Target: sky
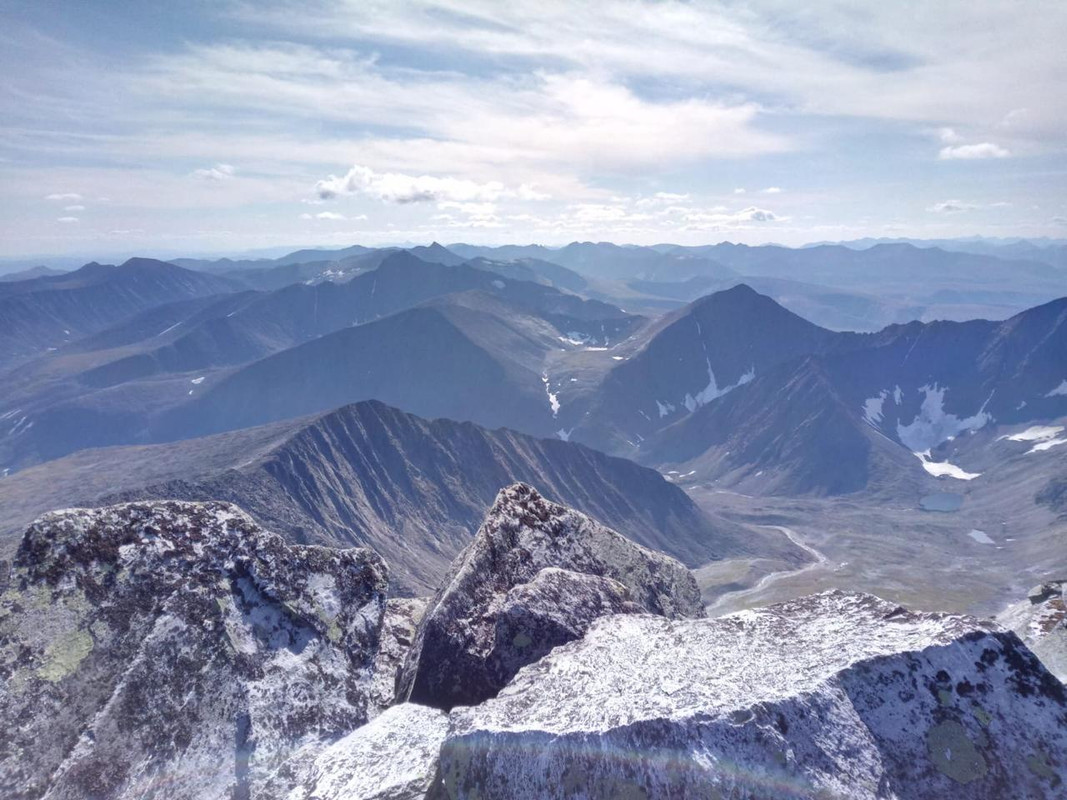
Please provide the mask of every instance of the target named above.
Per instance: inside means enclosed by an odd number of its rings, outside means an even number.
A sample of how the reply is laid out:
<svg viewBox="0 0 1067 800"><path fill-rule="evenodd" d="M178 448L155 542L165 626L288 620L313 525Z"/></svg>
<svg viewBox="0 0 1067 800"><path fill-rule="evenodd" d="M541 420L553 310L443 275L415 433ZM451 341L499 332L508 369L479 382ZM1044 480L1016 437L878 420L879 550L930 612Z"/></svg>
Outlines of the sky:
<svg viewBox="0 0 1067 800"><path fill-rule="evenodd" d="M0 258L47 254L218 254L287 246L449 242L562 244L573 240L697 244L724 241L789 244L868 237L1067 237L1067 4L1060 0L868 1L641 2L288 0L164 2L160 0L0 1Z"/></svg>

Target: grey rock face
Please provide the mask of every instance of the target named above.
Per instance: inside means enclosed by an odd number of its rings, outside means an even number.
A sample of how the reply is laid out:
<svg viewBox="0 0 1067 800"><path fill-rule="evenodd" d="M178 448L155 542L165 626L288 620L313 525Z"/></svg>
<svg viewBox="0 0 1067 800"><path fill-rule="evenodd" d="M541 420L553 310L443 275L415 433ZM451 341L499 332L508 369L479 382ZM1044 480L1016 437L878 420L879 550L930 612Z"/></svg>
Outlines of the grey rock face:
<svg viewBox="0 0 1067 800"><path fill-rule="evenodd" d="M373 696L376 704L384 708L392 705L395 699L396 683L405 660L415 640L417 627L427 608L429 598L392 598L387 601L381 629L380 642L373 669Z"/></svg>
<svg viewBox="0 0 1067 800"><path fill-rule="evenodd" d="M1014 631L1042 661L1048 669L1062 681L1067 681L1067 581L1059 580L1044 583L1029 591L1027 599L1011 607L998 616L997 620L1001 625Z"/></svg>
<svg viewBox="0 0 1067 800"><path fill-rule="evenodd" d="M448 717L439 710L412 704L402 704L387 710L368 724L341 739L321 752L310 768L304 783L293 790L286 800L423 800L435 774L439 749L447 731Z"/></svg>
<svg viewBox="0 0 1067 800"><path fill-rule="evenodd" d="M695 579L680 563L636 544L578 512L545 500L533 488L521 483L503 489L473 541L457 559L426 613L401 675L397 697L445 709L478 703L499 691L518 667L538 658L546 649L534 637L544 633L555 645L581 634L590 620L601 614L641 609L672 618L704 616ZM572 574L538 574L550 566L611 581L591 581ZM534 628L524 635L518 628L528 621Z"/></svg>
<svg viewBox="0 0 1067 800"><path fill-rule="evenodd" d="M967 617L912 613L868 595L829 592L775 606L707 620L673 620L647 615L619 615L598 619L586 634L522 670L498 696L477 707L453 710L449 735L441 749L439 772L429 798L521 799L526 798L823 798L931 800L945 798L1062 798L1067 782L1067 693L1015 636Z"/></svg>
<svg viewBox="0 0 1067 800"><path fill-rule="evenodd" d="M603 616L624 613L646 613L643 608L630 600L630 592L624 584L612 579L550 567L542 570L529 582L515 586L506 594L496 616L491 647L485 658L486 669L497 691L508 683L522 667L539 659L557 646L581 637L593 621Z"/></svg>
<svg viewBox="0 0 1067 800"><path fill-rule="evenodd" d="M293 749L321 747L365 722L378 710L371 696L371 671L384 607L385 565L369 551L290 546L258 528L245 513L230 504L160 502L50 513L33 524L24 537L0 603L0 795L9 798L250 798Z"/></svg>

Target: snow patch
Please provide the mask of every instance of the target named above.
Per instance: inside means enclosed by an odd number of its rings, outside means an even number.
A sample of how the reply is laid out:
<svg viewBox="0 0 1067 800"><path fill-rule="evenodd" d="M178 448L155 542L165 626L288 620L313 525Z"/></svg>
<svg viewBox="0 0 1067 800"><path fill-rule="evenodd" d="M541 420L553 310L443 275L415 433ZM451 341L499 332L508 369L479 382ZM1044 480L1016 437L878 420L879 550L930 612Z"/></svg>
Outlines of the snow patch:
<svg viewBox="0 0 1067 800"><path fill-rule="evenodd" d="M1044 397L1063 396L1067 396L1067 379L1064 379L1059 385L1048 392Z"/></svg>
<svg viewBox="0 0 1067 800"><path fill-rule="evenodd" d="M557 394L551 391L550 386L549 377L547 373L543 373L542 379L553 417L556 417L560 408L560 404L558 400Z"/></svg>
<svg viewBox="0 0 1067 800"><path fill-rule="evenodd" d="M710 363L710 358L706 358L707 369L709 381L706 387L694 396L687 393L682 402L690 412L722 396L739 387L752 381L755 377L755 367L753 366L745 373L734 384L719 388Z"/></svg>
<svg viewBox="0 0 1067 800"><path fill-rule="evenodd" d="M877 396L868 398L864 401L863 410L864 418L867 423L876 427L883 420L883 406L888 394L888 390L883 389Z"/></svg>
<svg viewBox="0 0 1067 800"><path fill-rule="evenodd" d="M924 469L930 474L936 477L950 477L962 480L972 480L980 476L982 473L968 473L958 466L945 462L935 462L930 460L930 450L914 453L921 461Z"/></svg>
<svg viewBox="0 0 1067 800"><path fill-rule="evenodd" d="M1058 437L1053 439L1041 442L1034 445L1027 454L1038 452L1046 451L1058 445L1067 444L1067 438Z"/></svg>
<svg viewBox="0 0 1067 800"><path fill-rule="evenodd" d="M664 403L658 400L656 402L660 419L672 413L676 410L676 405L669 403Z"/></svg>
<svg viewBox="0 0 1067 800"><path fill-rule="evenodd" d="M573 431L573 428L569 430L561 428L556 433L560 440L566 442L570 442L570 436Z"/></svg>
<svg viewBox="0 0 1067 800"><path fill-rule="evenodd" d="M195 378L190 381L193 385L199 385L203 383L205 379L205 376L202 376Z"/></svg>
<svg viewBox="0 0 1067 800"><path fill-rule="evenodd" d="M1023 431L1018 433L998 437L997 442L1004 439L1017 442L1036 442L1049 440L1054 438L1065 429L1063 426L1033 426Z"/></svg>
<svg viewBox="0 0 1067 800"><path fill-rule="evenodd" d="M992 416L984 411L992 395L992 393L975 415L963 419L944 411L944 397L948 387L940 387L936 384L921 386L920 391L925 395L918 415L907 425L897 423L897 435L900 441L912 451L917 454L927 451L965 431L978 430L993 420Z"/></svg>
<svg viewBox="0 0 1067 800"><path fill-rule="evenodd" d="M980 544L995 544L993 540L983 531L976 529L972 529L967 535Z"/></svg>

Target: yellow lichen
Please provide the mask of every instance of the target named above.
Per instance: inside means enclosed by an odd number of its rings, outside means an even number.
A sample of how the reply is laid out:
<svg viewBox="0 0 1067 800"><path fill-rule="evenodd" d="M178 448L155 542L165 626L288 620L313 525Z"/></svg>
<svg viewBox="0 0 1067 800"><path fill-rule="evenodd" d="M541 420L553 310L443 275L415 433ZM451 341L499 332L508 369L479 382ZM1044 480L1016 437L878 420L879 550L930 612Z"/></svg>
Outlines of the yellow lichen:
<svg viewBox="0 0 1067 800"><path fill-rule="evenodd" d="M84 630L77 630L72 633L55 640L49 644L45 651L45 662L37 671L38 677L51 682L57 682L75 671L81 663L89 654L93 647L93 640L90 634Z"/></svg>

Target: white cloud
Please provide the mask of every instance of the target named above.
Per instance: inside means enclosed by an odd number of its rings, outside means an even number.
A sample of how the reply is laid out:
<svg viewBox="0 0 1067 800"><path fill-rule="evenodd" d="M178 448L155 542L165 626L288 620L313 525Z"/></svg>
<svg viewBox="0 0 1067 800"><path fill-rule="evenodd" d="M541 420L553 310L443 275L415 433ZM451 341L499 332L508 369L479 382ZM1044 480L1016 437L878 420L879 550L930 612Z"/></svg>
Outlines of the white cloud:
<svg viewBox="0 0 1067 800"><path fill-rule="evenodd" d="M939 151L938 158L944 160L969 160L995 158L1006 158L1011 156L1011 152L1007 149L993 143L985 142L976 144L949 146L943 148Z"/></svg>
<svg viewBox="0 0 1067 800"><path fill-rule="evenodd" d="M79 218L72 216L65 216L57 218L58 222L67 224L79 222Z"/></svg>
<svg viewBox="0 0 1067 800"><path fill-rule="evenodd" d="M746 189L741 187L740 187L733 189L733 193L737 195L744 194L746 193Z"/></svg>
<svg viewBox="0 0 1067 800"><path fill-rule="evenodd" d="M685 215L684 220L692 226L707 227L715 229L742 226L752 223L772 223L786 221L788 217L782 217L769 210L751 206L736 212L730 213L715 209L705 212L693 212Z"/></svg>
<svg viewBox="0 0 1067 800"><path fill-rule="evenodd" d="M538 191L535 184L522 183L518 188L516 195L519 199L534 201L546 201L552 199L552 195L544 192Z"/></svg>
<svg viewBox="0 0 1067 800"><path fill-rule="evenodd" d="M779 187L775 186L771 186L766 188L762 190L762 193L767 194L780 194L783 190Z"/></svg>
<svg viewBox="0 0 1067 800"><path fill-rule="evenodd" d="M78 201L82 200L82 196L77 193L54 193L46 196L45 199L51 201Z"/></svg>
<svg viewBox="0 0 1067 800"><path fill-rule="evenodd" d="M691 199L691 195L687 193L656 192L652 196L640 198L636 202L636 206L641 207L669 206L688 201Z"/></svg>
<svg viewBox="0 0 1067 800"><path fill-rule="evenodd" d="M444 201L437 204L438 209L445 211L450 210L454 210L470 216L485 217L491 216L495 214L497 210L497 204L490 202L468 202Z"/></svg>
<svg viewBox="0 0 1067 800"><path fill-rule="evenodd" d="M998 209L1011 207L1013 203L1002 201L987 203L977 203L965 202L957 200L948 200L941 202L932 204L925 209L929 212L938 213L946 213L951 214L986 209Z"/></svg>
<svg viewBox="0 0 1067 800"><path fill-rule="evenodd" d="M959 213L976 209L980 207L972 203L962 202L958 200L950 200L936 203L927 207L927 212L938 213Z"/></svg>
<svg viewBox="0 0 1067 800"><path fill-rule="evenodd" d="M942 143L949 145L953 145L962 143L963 139L953 128L947 127L943 127L938 130L938 136Z"/></svg>
<svg viewBox="0 0 1067 800"><path fill-rule="evenodd" d="M219 163L210 168L204 168L195 170L192 174L198 178L211 181L221 181L228 180L234 177L236 170L232 165Z"/></svg>
<svg viewBox="0 0 1067 800"><path fill-rule="evenodd" d="M339 221L343 221L347 220L351 221L366 220L367 216L363 214L351 216L347 216L338 212L323 211L313 215L309 213L303 213L299 215L299 219L306 220Z"/></svg>
<svg viewBox="0 0 1067 800"><path fill-rule="evenodd" d="M343 195L362 194L387 203L407 204L411 203L451 201L460 202L497 200L506 193L505 187L497 181L482 183L451 177L415 176L398 173L379 173L366 166L354 165L345 176L332 176L316 183L316 192L322 199L331 199Z"/></svg>
<svg viewBox="0 0 1067 800"><path fill-rule="evenodd" d="M70 205L65 207L64 206L64 211L73 212L84 211L86 206L82 205Z"/></svg>

